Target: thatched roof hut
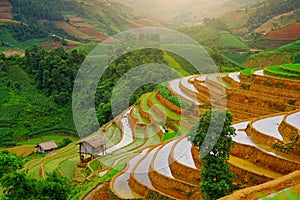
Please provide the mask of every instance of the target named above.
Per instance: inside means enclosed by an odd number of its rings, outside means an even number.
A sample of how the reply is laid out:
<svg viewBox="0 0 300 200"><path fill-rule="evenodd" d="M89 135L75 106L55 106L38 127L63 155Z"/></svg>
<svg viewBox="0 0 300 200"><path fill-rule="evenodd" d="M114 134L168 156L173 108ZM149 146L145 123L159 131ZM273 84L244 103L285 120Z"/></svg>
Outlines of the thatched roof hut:
<svg viewBox="0 0 300 200"><path fill-rule="evenodd" d="M106 150L106 142L105 138L104 138L100 135L96 135L89 138L78 143L80 145L79 150L80 155L84 154L88 154L93 156L97 155L101 153L105 154Z"/></svg>
<svg viewBox="0 0 300 200"><path fill-rule="evenodd" d="M57 144L52 140L53 141L49 141L47 142L41 143L35 146L35 147L39 149L37 150L41 153L46 153L55 149L58 148Z"/></svg>

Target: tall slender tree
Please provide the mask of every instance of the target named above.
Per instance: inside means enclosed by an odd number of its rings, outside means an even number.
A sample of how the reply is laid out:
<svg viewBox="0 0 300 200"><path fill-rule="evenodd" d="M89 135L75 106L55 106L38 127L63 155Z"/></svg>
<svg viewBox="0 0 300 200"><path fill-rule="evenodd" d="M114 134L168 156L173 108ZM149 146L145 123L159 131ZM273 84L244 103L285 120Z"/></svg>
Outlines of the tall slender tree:
<svg viewBox="0 0 300 200"><path fill-rule="evenodd" d="M200 185L201 189L204 199L209 199L207 200L216 199L222 197L231 193L233 186L232 179L236 177L234 173L232 172L228 163L229 158L230 154L230 149L234 144L232 138L235 134L235 130L231 125L233 117L228 111L220 110L207 110L200 120L199 125L196 131L196 134L192 136L190 132L190 138L195 146L198 146L201 152L200 153L202 165L201 176L201 181ZM208 152L204 151L208 150Z"/></svg>

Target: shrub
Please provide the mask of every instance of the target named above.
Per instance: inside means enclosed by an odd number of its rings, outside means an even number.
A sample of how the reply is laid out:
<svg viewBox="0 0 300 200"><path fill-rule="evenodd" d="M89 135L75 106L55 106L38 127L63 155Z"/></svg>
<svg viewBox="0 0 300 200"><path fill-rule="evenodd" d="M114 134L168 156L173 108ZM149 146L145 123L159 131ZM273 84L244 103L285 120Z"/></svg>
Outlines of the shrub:
<svg viewBox="0 0 300 200"><path fill-rule="evenodd" d="M240 87L243 89L249 90L250 89L250 85L245 83L243 83L243 85L242 83Z"/></svg>
<svg viewBox="0 0 300 200"><path fill-rule="evenodd" d="M295 101L297 100L294 99L290 99L288 102L289 105L295 105Z"/></svg>
<svg viewBox="0 0 300 200"><path fill-rule="evenodd" d="M298 52L292 55L292 62L295 63L300 63L300 52Z"/></svg>
<svg viewBox="0 0 300 200"><path fill-rule="evenodd" d="M185 109L189 109L190 107L190 105L189 104L178 97L171 94L171 93L166 86L165 82L164 84L161 84L156 87L157 91L165 98L175 105L181 108Z"/></svg>

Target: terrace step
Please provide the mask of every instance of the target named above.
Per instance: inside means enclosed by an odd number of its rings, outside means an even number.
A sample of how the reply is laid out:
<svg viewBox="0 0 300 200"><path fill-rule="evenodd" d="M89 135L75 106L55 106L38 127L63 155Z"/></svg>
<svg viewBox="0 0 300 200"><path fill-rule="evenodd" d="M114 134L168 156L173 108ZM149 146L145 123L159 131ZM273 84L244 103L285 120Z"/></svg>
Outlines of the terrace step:
<svg viewBox="0 0 300 200"><path fill-rule="evenodd" d="M277 178L283 176L283 175L268 169L258 166L250 161L233 156L230 156L230 158L228 162L231 167L232 171L236 174L243 184L247 184L247 186L251 186L259 184L264 183Z"/></svg>
<svg viewBox="0 0 300 200"><path fill-rule="evenodd" d="M193 84L193 83L188 80L195 78L193 77L195 76L187 76L189 77L184 77L180 80L179 84L179 88L185 93L192 99L196 102L200 103L197 97L198 90L196 88Z"/></svg>
<svg viewBox="0 0 300 200"><path fill-rule="evenodd" d="M176 141L172 148L168 158L169 164L172 174L176 179L191 183L197 185L200 181L200 169L198 168L197 167L193 158L192 151L192 144L188 139L186 136L185 138Z"/></svg>
<svg viewBox="0 0 300 200"><path fill-rule="evenodd" d="M148 176L149 167L152 159L155 153L159 148L159 146L155 147L154 147L148 151L146 155L136 162L130 174L129 182L128 183L131 189L138 194L144 198L147 194L150 189L151 190L156 191L152 184L151 180Z"/></svg>
<svg viewBox="0 0 300 200"><path fill-rule="evenodd" d="M112 190L119 198L124 199L134 199L143 197L136 193L129 187L128 182L130 178L130 174L136 162L146 155L149 150L149 148L148 148L146 149L145 149L140 153L136 155L127 162L127 166L126 167L123 171L113 178L110 184Z"/></svg>
<svg viewBox="0 0 300 200"><path fill-rule="evenodd" d="M195 98L192 98L182 90L181 91L180 84L181 79L176 79L168 83L168 86L167 86L169 90L170 90L173 95L177 96L185 101L190 104L194 104L196 106L200 106L203 104L199 102L200 101L193 99Z"/></svg>
<svg viewBox="0 0 300 200"><path fill-rule="evenodd" d="M164 120L158 115L154 112L148 104L148 100L151 95L151 93L147 93L141 97L140 106L140 113L143 118L149 119L151 123L163 122Z"/></svg>
<svg viewBox="0 0 300 200"><path fill-rule="evenodd" d="M262 167L281 174L287 174L299 169L300 169L300 162L299 156L283 154L271 149L270 146L260 146L256 144L256 143L252 141L251 137L249 137L245 131L247 129L249 122L238 123L232 126L236 129L236 136L233 137L233 140L237 143L231 149L231 155L240 158L247 160L253 163L258 166Z"/></svg>
<svg viewBox="0 0 300 200"><path fill-rule="evenodd" d="M136 123L138 124L142 124L147 125L151 122L149 120L142 117L139 110L140 109L139 106L135 106L133 110L132 111L132 116L137 120Z"/></svg>
<svg viewBox="0 0 300 200"><path fill-rule="evenodd" d="M118 143L115 145L107 149L106 152L108 154L110 154L119 149L128 145L133 142L134 138L133 132L129 124L128 118L131 110L133 108L129 108L128 110L124 112L123 117L121 120L120 124L122 127L122 136ZM101 156L100 153L99 156Z"/></svg>
<svg viewBox="0 0 300 200"><path fill-rule="evenodd" d="M271 146L278 141L283 143L283 138L278 129L284 118L284 115L278 115L280 116L275 116L262 119L251 122L249 128L247 132L252 139L253 140L257 143L263 145Z"/></svg>
<svg viewBox="0 0 300 200"><path fill-rule="evenodd" d="M191 183L185 182L181 180L176 179L172 174L171 170L169 166L168 155L170 155L172 147L173 147L176 142L176 141L180 140L180 138L176 138L176 139L169 141L166 143L162 144L153 157L149 168L149 172L148 175L154 187L157 190L161 191L174 198L179 199L188 199L187 193L191 193L196 190L200 189L198 185L197 184L195 185Z"/></svg>

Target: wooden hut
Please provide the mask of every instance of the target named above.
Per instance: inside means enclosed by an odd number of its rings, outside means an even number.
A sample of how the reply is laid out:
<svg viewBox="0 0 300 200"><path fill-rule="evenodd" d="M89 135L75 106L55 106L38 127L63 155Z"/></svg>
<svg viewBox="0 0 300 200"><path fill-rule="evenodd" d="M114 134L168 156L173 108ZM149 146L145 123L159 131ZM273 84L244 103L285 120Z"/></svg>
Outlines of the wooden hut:
<svg viewBox="0 0 300 200"><path fill-rule="evenodd" d="M79 150L80 158L83 162L84 158L84 154L91 155L91 157L92 159L96 157L98 155L102 153L102 155L105 155L106 153L106 140L100 135L96 135L89 138L78 143L79 145Z"/></svg>
<svg viewBox="0 0 300 200"><path fill-rule="evenodd" d="M38 147L38 152L41 153L46 153L51 151L59 147L57 145L52 139L52 141L48 141L48 142L41 143L35 146L37 149Z"/></svg>

